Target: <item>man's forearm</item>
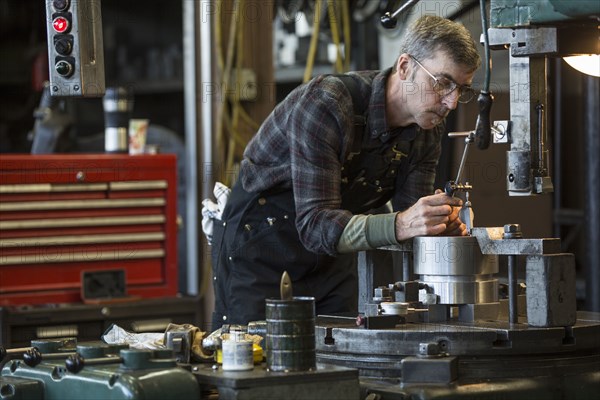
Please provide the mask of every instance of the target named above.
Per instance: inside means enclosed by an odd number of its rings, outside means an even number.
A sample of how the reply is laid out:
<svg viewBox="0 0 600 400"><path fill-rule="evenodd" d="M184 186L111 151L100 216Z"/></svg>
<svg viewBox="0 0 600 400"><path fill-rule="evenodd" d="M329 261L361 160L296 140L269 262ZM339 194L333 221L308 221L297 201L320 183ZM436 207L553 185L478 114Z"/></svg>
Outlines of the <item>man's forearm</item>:
<svg viewBox="0 0 600 400"><path fill-rule="evenodd" d="M387 214L365 215L357 215L353 216L345 228L338 242L337 249L339 253L346 253L372 249L379 247L399 243L396 241L395 226L396 213L385 213Z"/></svg>

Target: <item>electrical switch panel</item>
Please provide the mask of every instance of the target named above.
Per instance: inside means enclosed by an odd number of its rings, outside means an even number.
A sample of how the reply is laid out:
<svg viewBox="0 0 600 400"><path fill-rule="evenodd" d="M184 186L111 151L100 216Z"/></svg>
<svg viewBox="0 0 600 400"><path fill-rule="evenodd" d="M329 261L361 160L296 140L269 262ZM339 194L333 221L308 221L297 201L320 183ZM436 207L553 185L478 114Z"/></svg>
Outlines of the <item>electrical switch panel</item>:
<svg viewBox="0 0 600 400"><path fill-rule="evenodd" d="M105 91L104 61L101 12L101 0L46 0L46 6L50 87L51 96L94 97L102 97Z"/></svg>

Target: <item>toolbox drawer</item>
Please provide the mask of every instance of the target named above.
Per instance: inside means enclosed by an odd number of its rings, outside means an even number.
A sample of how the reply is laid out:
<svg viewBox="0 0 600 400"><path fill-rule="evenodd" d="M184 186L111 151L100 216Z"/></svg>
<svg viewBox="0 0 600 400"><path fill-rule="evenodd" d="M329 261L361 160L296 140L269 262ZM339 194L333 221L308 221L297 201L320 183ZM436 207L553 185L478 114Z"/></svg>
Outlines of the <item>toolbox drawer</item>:
<svg viewBox="0 0 600 400"><path fill-rule="evenodd" d="M81 302L81 280L83 272L119 269L125 272L127 294L143 298L176 296L178 289L177 266L177 192L176 155L151 155L65 154L61 155L3 155L0 159L0 305L13 305Z"/></svg>

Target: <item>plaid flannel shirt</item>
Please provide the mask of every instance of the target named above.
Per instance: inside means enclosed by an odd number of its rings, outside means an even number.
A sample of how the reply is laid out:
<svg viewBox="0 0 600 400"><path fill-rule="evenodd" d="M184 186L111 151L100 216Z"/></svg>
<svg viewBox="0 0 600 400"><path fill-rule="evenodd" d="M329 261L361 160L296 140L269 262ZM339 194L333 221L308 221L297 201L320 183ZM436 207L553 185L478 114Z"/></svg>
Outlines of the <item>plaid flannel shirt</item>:
<svg viewBox="0 0 600 400"><path fill-rule="evenodd" d="M284 101L278 104L245 149L240 176L244 189L249 192L260 192L276 187L293 188L296 212L296 225L303 245L311 251L335 255L338 241L344 229L353 215L350 211L341 209L341 169L350 151L353 138L354 115L352 97L341 80L331 75L322 75L293 90ZM410 129L418 129L409 155L411 171L402 187L397 187L393 202L395 210L402 210L414 204L420 197L432 194L436 168L441 150L442 125L432 130L423 130L414 125ZM388 128L385 116L385 87L391 68L383 71L366 71L349 73L359 78L359 90L367 107L368 119L365 133L386 141L400 133L402 128Z"/></svg>

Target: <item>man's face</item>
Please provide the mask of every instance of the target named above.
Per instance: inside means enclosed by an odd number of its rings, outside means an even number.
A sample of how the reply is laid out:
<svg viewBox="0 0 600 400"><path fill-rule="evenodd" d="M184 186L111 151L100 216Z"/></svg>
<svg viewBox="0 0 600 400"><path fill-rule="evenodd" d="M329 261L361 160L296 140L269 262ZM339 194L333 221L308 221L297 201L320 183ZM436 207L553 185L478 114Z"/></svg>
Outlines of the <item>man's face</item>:
<svg viewBox="0 0 600 400"><path fill-rule="evenodd" d="M472 82L474 72L468 72L464 66L455 63L442 51L437 51L432 57L422 60L417 60L409 56L411 60L410 64L409 80L402 83L405 87L406 102L405 104L417 124L424 129L430 129L441 123L451 110L456 108L461 94L465 95Z"/></svg>

